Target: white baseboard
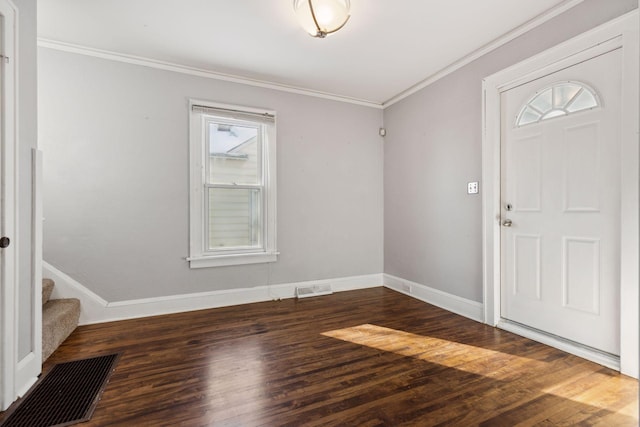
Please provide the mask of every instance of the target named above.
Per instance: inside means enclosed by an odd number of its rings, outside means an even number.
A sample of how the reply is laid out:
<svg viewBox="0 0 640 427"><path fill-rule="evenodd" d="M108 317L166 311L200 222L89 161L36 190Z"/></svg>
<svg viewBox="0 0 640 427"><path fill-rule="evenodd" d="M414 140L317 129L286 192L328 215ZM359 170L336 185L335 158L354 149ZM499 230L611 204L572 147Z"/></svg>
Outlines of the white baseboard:
<svg viewBox="0 0 640 427"><path fill-rule="evenodd" d="M108 302L88 289L77 281L43 261L43 277L52 278L56 282L52 298L78 298L81 302L80 325L99 323L174 313L268 301L295 297L295 290L296 286L331 285L334 292L362 289L383 286L383 274L376 274L302 282L237 289L233 289L178 295L112 302Z"/></svg>
<svg viewBox="0 0 640 427"><path fill-rule="evenodd" d="M43 262L43 276L53 279L56 284L51 298L77 297L81 303L80 325L83 325L189 311L268 301L295 297L295 290L297 286L331 285L333 292L338 292L384 286L423 301L479 322L483 321L483 304L387 274L376 274L282 284L205 292L113 302L108 302L75 280L46 262Z"/></svg>
<svg viewBox="0 0 640 427"><path fill-rule="evenodd" d="M34 374L27 368L29 364L37 363L40 367L42 364L42 357L41 352L38 356L36 361L36 352L30 352L26 357L19 362L17 367L15 384L22 384L21 388L17 390L17 397L23 397L36 382L39 374Z"/></svg>
<svg viewBox="0 0 640 427"><path fill-rule="evenodd" d="M399 292L436 306L479 322L484 322L484 315L483 304L478 302L474 301L451 294L414 282L396 277L388 274L384 274L384 286Z"/></svg>

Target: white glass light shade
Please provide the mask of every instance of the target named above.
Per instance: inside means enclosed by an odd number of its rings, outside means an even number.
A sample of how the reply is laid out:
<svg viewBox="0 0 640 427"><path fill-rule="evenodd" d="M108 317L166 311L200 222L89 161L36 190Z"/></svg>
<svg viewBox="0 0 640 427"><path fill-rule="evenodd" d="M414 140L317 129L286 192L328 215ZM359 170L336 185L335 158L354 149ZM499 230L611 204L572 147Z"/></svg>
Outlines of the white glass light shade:
<svg viewBox="0 0 640 427"><path fill-rule="evenodd" d="M322 38L338 30L344 26L349 18L350 0L294 0L294 9L301 25L311 36Z"/></svg>

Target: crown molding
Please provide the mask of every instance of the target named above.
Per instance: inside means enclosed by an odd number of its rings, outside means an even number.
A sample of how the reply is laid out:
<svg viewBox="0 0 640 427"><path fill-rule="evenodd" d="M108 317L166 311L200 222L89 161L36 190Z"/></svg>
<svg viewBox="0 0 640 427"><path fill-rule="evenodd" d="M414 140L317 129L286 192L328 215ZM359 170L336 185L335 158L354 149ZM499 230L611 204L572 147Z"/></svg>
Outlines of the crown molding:
<svg viewBox="0 0 640 427"><path fill-rule="evenodd" d="M404 99L452 73L479 58L513 40L523 34L546 22L583 2L585 0L567 0L528 21L522 25L467 55L382 103L378 102L292 86L284 84L255 79L172 63L150 58L126 54L43 38L38 38L38 46L51 49L120 62L211 79L236 83L341 102L378 109L384 109Z"/></svg>
<svg viewBox="0 0 640 427"><path fill-rule="evenodd" d="M319 98L379 109L383 108L382 104L372 101L355 98L277 83L234 75L216 72L210 70L182 65L149 58L110 51L38 37L37 43L39 47L83 55L103 59L179 73L194 76L252 86Z"/></svg>
<svg viewBox="0 0 640 427"><path fill-rule="evenodd" d="M477 59L513 40L523 34L539 26L566 11L576 6L585 0L567 0L530 20L511 31L456 61L444 68L386 101L382 103L384 109L404 99L428 86L467 65Z"/></svg>

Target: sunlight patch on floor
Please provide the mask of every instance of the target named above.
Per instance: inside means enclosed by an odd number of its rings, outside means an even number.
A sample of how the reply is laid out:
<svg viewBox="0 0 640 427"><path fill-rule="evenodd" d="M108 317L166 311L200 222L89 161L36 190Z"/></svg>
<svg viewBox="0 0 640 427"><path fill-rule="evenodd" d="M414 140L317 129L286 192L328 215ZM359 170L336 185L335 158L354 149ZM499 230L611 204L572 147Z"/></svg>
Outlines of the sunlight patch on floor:
<svg viewBox="0 0 640 427"><path fill-rule="evenodd" d="M609 410L613 410L618 414L630 417L638 421L637 381L631 378L620 375L613 376L602 373L593 373L587 378L581 381L574 381L570 384L560 386L556 385L542 390L544 393L551 394L583 404ZM620 394L611 393L611 390L619 389L621 394L625 390L629 390L628 386L630 382L636 382L636 388L635 396L624 396ZM631 401L631 403L622 403Z"/></svg>
<svg viewBox="0 0 640 427"><path fill-rule="evenodd" d="M409 357L502 381L522 380L522 371L540 372L540 377L545 374L546 362L433 337L419 335L370 324L364 324L357 326L325 332L321 335L388 352ZM573 380L574 384L556 383L540 392L600 408L610 408L615 402L599 400L600 388L605 386L607 382L626 381L636 381L625 377L612 377L594 372L589 374L589 381ZM622 404L617 413L638 419L637 400L631 405ZM585 390L584 386L595 380L595 384Z"/></svg>
<svg viewBox="0 0 640 427"><path fill-rule="evenodd" d="M433 337L419 335L370 324L364 324L358 326L326 332L322 335L389 352L426 361L499 380L507 380L513 376L514 372L513 366L517 366L518 372L524 366L531 369L544 367L547 363L532 359Z"/></svg>

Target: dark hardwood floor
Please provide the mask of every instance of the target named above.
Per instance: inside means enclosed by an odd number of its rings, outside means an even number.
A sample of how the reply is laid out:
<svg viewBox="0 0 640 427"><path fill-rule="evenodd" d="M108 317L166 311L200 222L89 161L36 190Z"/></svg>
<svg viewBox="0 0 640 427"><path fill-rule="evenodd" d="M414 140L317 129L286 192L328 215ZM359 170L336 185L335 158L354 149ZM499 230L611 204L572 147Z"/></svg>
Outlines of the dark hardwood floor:
<svg viewBox="0 0 640 427"><path fill-rule="evenodd" d="M54 363L113 352L122 352L122 356L91 421L85 425L160 426L261 426L342 425L375 426L571 425L638 426L638 382L611 370L560 351L450 313L382 287L299 300L286 300L79 327L46 363L45 370Z"/></svg>

